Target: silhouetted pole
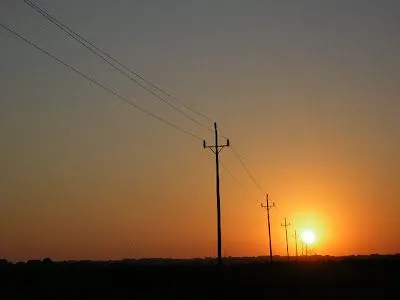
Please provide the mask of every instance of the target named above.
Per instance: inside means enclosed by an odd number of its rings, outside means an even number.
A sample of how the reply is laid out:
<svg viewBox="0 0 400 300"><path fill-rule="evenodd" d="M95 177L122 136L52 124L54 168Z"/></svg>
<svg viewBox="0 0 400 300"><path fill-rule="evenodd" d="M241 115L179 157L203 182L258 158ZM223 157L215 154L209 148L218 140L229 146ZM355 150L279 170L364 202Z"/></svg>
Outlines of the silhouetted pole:
<svg viewBox="0 0 400 300"><path fill-rule="evenodd" d="M220 200L219 167L219 152L225 147L229 147L229 139L228 139L226 144L224 145L218 145L218 136L217 125L215 121L214 123L215 135L215 145L209 146L206 145L206 141L204 139L203 143L203 147L205 148L209 148L216 156L216 183L217 205L217 229L218 243L217 247L218 257L218 265L222 265L222 244L221 223Z"/></svg>
<svg viewBox="0 0 400 300"><path fill-rule="evenodd" d="M269 202L268 195L267 193L266 200L266 205L261 204L261 208L262 207L266 208L267 212L268 228L269 244L270 260L271 264L273 260L272 247L272 242L270 226L270 214L269 212L270 208L274 207L275 206L274 202L270 207Z"/></svg>
<svg viewBox="0 0 400 300"><path fill-rule="evenodd" d="M296 260L298 260L298 255L297 240L297 231L295 228L295 244L296 256Z"/></svg>
<svg viewBox="0 0 400 300"><path fill-rule="evenodd" d="M282 223L281 226L285 227L286 243L287 252L287 256L288 260L290 259L289 256L288 238L287 231L287 227L290 226L290 223L287 223L286 218L285 216L284 221L285 221L283 225Z"/></svg>

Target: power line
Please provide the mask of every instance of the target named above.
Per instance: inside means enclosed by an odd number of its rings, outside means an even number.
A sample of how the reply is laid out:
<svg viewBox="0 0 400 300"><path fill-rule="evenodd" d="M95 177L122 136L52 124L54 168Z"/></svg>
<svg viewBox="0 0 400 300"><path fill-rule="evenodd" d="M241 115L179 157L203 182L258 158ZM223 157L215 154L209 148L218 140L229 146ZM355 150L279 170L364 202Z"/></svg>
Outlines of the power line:
<svg viewBox="0 0 400 300"><path fill-rule="evenodd" d="M0 22L1 27L20 39L22 40L51 58L55 61L61 64L68 69L76 73L82 77L116 97L137 109L138 110L160 121L177 130L193 137L197 139L203 140L201 137L192 132L180 127L153 113L147 110L136 104L130 100L122 96L113 90L102 84L70 65L65 62L60 58L52 54L48 51L42 48L36 44Z"/></svg>
<svg viewBox="0 0 400 300"><path fill-rule="evenodd" d="M259 203L261 203L255 196L251 194L245 186L238 180L236 176L234 176L232 172L228 169L224 163L220 160L220 164L221 166L230 177L241 187L243 191L256 201Z"/></svg>
<svg viewBox="0 0 400 300"><path fill-rule="evenodd" d="M234 148L235 147L231 147L232 150L236 157L239 161L243 168L246 172L250 178L254 183L260 191L260 192L264 194L265 192L257 181L251 173L245 164L243 160L239 154Z"/></svg>
<svg viewBox="0 0 400 300"><path fill-rule="evenodd" d="M104 51L75 31L51 15L49 13L32 2L28 0L24 0L25 3L49 21L90 51L112 67L150 93L158 99L162 101L197 124L205 128L211 132L214 132L209 127L186 113L155 92L147 86L123 70L126 70L149 85L154 89L160 92L171 99L179 102L184 107L209 121L213 120L204 114L193 108L176 98L155 84L148 80L138 73L134 71ZM265 192L246 166L243 160L237 151L233 147L232 149L240 163L259 190L263 193ZM114 65L112 62L113 62L119 66Z"/></svg>
<svg viewBox="0 0 400 300"><path fill-rule="evenodd" d="M240 187L247 195L256 201L260 204L262 204L253 194L249 192L249 190L245 187L243 183L239 181L235 175L229 170L224 162L220 159L219 161L220 165L224 170ZM210 159L214 159L211 155L207 155Z"/></svg>
<svg viewBox="0 0 400 300"><path fill-rule="evenodd" d="M99 48L76 32L52 16L47 12L36 5L32 2L28 0L24 0L24 2L40 14L67 34L86 48L108 64L116 70L137 84L155 97L186 117L195 123L207 129L208 131L213 132L213 130L206 125L199 121L195 118L191 116L155 92L150 88L138 80L127 73L123 69L124 69L133 74L152 87L167 96L171 98L171 95L166 92L136 72L135 72ZM187 105L181 101L177 100L183 106L201 116L211 121L211 119L199 112L191 108ZM107 59L109 59L116 64L123 68L122 69L115 65Z"/></svg>

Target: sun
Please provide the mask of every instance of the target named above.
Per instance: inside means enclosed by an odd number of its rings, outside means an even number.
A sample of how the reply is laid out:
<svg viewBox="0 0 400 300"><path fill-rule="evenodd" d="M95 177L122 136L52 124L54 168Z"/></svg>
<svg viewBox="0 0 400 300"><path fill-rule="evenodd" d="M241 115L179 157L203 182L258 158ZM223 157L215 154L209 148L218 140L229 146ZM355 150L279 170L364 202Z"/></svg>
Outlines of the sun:
<svg viewBox="0 0 400 300"><path fill-rule="evenodd" d="M305 242L307 244L312 244L316 240L316 236L314 232L310 230L307 230L302 232L301 237L304 243Z"/></svg>

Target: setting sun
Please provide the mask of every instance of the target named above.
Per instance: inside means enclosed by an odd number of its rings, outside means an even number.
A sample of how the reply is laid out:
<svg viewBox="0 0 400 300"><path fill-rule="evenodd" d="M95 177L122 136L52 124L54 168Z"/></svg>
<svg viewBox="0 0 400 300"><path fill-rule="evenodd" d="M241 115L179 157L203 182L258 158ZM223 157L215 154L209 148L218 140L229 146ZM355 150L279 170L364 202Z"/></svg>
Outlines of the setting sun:
<svg viewBox="0 0 400 300"><path fill-rule="evenodd" d="M315 242L316 236L314 232L310 230L307 230L303 232L301 236L303 241L307 244L311 244Z"/></svg>

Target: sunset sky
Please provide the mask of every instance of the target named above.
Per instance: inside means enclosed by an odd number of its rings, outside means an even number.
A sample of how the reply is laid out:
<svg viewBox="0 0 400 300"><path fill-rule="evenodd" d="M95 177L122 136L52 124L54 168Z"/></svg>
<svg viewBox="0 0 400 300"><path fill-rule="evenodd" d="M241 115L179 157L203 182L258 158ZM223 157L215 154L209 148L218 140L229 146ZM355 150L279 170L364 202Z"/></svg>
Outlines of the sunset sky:
<svg viewBox="0 0 400 300"><path fill-rule="evenodd" d="M400 252L400 2L395 0L277 1L177 1L35 0L37 5L143 76L217 122L223 136L229 137L232 147L221 150L221 186L223 255L238 256L268 255L266 211L260 207L267 191L277 206L270 211L274 254L286 255L284 217L291 223L289 251L294 254L293 230L314 230L317 241L310 248L317 254L341 255ZM215 161L212 152L203 149L202 140L184 134L141 112L80 77L0 27L0 257L14 261L50 257L55 260L74 259L115 259L135 257L204 257L216 255ZM214 144L214 134L172 109L111 68L21 1L3 0L0 4L0 22L142 107ZM232 150L236 150L262 190L251 179ZM213 123L192 113L194 117L212 129Z"/></svg>

